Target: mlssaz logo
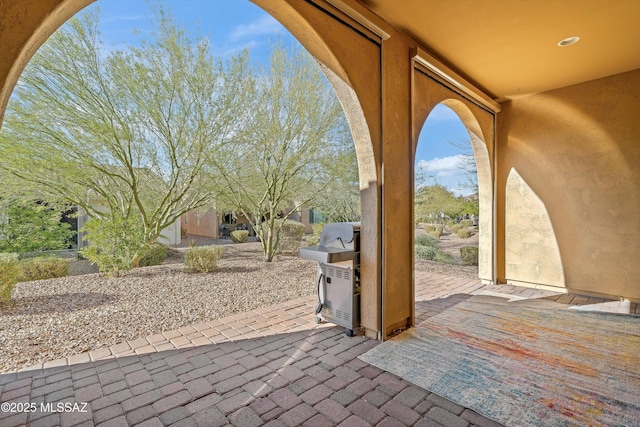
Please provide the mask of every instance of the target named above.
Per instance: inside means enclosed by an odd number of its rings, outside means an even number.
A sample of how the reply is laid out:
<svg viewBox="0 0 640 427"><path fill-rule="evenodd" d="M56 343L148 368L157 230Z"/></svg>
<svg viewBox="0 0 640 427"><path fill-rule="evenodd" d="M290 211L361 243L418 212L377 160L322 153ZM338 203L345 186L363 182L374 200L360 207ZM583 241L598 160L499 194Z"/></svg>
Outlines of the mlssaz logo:
<svg viewBox="0 0 640 427"><path fill-rule="evenodd" d="M58 413L67 412L82 412L80 413L88 412L87 403L56 402L50 402L48 403L41 403L41 412L60 412Z"/></svg>

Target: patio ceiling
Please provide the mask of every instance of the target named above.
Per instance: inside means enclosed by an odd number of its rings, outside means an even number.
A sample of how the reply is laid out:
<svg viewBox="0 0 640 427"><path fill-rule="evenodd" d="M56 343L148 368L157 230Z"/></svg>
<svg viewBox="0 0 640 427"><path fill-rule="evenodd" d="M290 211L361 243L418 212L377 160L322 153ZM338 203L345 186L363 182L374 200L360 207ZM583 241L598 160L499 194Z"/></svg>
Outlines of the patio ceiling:
<svg viewBox="0 0 640 427"><path fill-rule="evenodd" d="M405 0L401 2L384 0L358 0L363 4L412 37L453 69L498 100L503 100L550 90L640 68L640 0L541 0L535 1L515 0ZM575 45L559 47L559 41L573 36L581 37Z"/></svg>

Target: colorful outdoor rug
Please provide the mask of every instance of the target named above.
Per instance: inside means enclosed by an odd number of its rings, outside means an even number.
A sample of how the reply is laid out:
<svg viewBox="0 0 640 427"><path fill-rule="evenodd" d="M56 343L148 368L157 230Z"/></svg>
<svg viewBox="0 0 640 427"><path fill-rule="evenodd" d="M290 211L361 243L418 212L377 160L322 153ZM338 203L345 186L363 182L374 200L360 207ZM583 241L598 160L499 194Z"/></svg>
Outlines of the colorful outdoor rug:
<svg viewBox="0 0 640 427"><path fill-rule="evenodd" d="M511 301L490 296L475 296L361 355L361 359L507 426L640 426L640 316L570 310L541 300Z"/></svg>

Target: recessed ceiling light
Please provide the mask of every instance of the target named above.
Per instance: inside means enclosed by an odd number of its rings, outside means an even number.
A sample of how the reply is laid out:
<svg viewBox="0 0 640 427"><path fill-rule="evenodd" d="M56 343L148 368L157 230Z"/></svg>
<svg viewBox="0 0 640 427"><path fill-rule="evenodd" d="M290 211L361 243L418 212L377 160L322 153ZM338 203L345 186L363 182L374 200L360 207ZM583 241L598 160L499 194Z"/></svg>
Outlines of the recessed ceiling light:
<svg viewBox="0 0 640 427"><path fill-rule="evenodd" d="M576 36L572 36L574 37L569 37L562 40L557 45L563 47L572 45L576 43L580 40L580 37Z"/></svg>

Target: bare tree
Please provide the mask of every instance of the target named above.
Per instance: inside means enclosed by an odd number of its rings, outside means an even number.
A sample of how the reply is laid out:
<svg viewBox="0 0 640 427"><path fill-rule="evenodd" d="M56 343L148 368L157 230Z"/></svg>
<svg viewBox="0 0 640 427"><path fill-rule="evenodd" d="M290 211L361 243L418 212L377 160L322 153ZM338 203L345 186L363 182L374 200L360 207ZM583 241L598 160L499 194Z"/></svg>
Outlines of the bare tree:
<svg viewBox="0 0 640 427"><path fill-rule="evenodd" d="M477 173L477 167L474 153L468 138L461 138L456 141L449 141L449 144L455 147L460 151L457 155L461 163L461 169L465 172L466 182L461 186L471 189L474 193L478 194Z"/></svg>

